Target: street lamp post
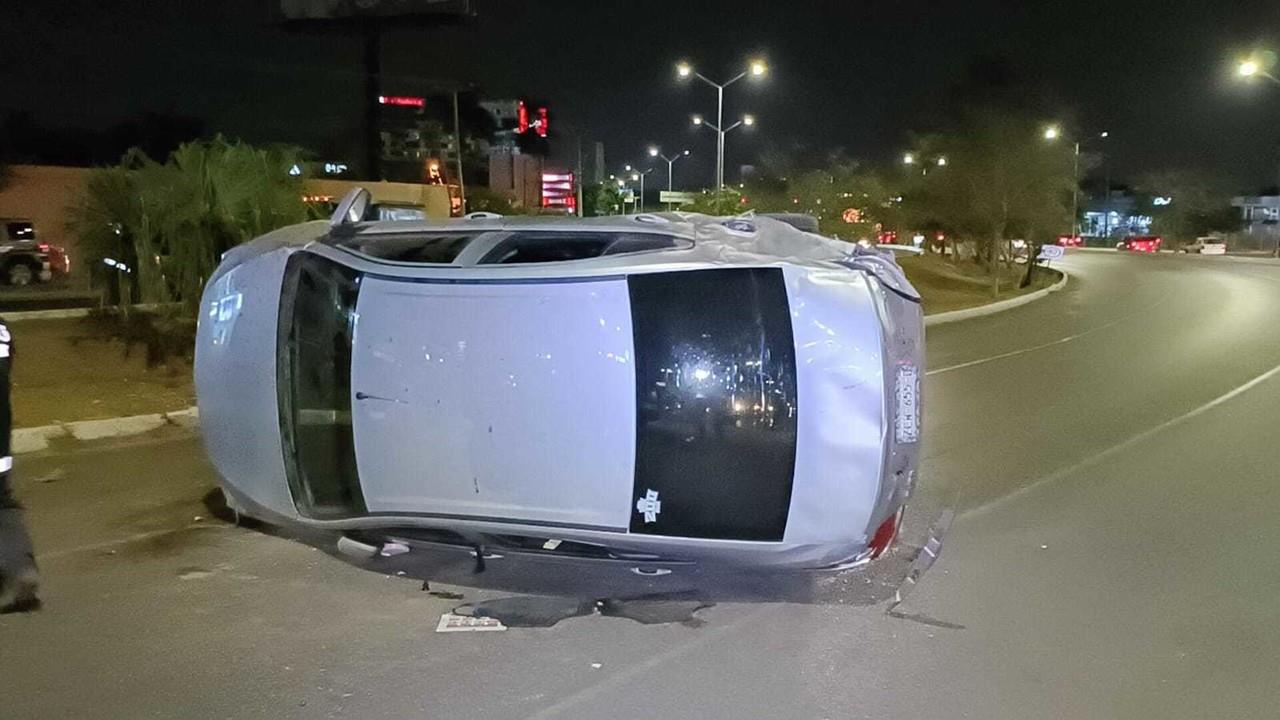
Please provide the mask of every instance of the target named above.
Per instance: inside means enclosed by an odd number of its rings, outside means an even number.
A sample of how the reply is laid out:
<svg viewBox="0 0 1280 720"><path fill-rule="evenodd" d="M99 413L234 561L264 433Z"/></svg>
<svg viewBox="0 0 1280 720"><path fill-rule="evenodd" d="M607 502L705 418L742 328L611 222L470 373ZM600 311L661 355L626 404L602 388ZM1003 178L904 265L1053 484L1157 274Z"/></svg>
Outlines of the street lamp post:
<svg viewBox="0 0 1280 720"><path fill-rule="evenodd" d="M703 121L700 115L695 116L694 125L706 125L717 132L717 145L715 186L718 191L724 186L724 160L725 136L730 128L723 130L724 89L746 76L757 78L764 76L768 70L766 64L760 60L754 60L749 63L748 68L723 83L717 83L694 69L689 63L682 62L677 65L677 76L680 80L695 76L717 90L717 120L715 125ZM751 125L754 121L736 123L733 128L740 124ZM744 120L752 117L748 115Z"/></svg>
<svg viewBox="0 0 1280 720"><path fill-rule="evenodd" d="M1078 237L1081 230L1079 220L1079 172L1082 141L1078 139L1073 142L1073 195L1071 237ZM1043 136L1046 141L1055 141L1061 136L1061 130L1055 125L1051 125L1044 130ZM1109 213L1104 209L1104 238L1109 234ZM1109 205L1110 195L1109 180L1108 187L1104 189L1104 199ZM1105 139L1109 138L1109 132L1103 131L1096 136L1097 139ZM1085 141L1094 137L1090 136Z"/></svg>
<svg viewBox="0 0 1280 720"><path fill-rule="evenodd" d="M689 156L690 151L686 149L672 157L662 154L659 148L651 145L648 149L649 157L660 158L668 163L668 192L673 191L673 167L675 162L681 158ZM668 203L668 210L671 210L671 203Z"/></svg>
<svg viewBox="0 0 1280 720"><path fill-rule="evenodd" d="M699 127L705 126L716 132L718 137L717 147L718 153L716 170L717 180L717 189L723 188L723 152L725 144L725 136L731 131L742 126L750 127L756 125L754 115L746 114L738 121L727 127L723 127L709 123L700 115L691 116L693 125Z"/></svg>
<svg viewBox="0 0 1280 720"><path fill-rule="evenodd" d="M631 177L632 181L638 181L640 185L640 194L636 206L636 212L639 213L643 212L644 208L645 178L648 174L654 171L654 167L643 171L636 170L632 172ZM626 166L628 170L632 169L630 165Z"/></svg>
<svg viewBox="0 0 1280 720"><path fill-rule="evenodd" d="M902 161L903 164L909 166L920 164L922 176L927 176L930 165L938 168L942 168L948 166L948 160L946 156L937 156L925 162L920 162L921 159L914 153L908 152L903 154Z"/></svg>

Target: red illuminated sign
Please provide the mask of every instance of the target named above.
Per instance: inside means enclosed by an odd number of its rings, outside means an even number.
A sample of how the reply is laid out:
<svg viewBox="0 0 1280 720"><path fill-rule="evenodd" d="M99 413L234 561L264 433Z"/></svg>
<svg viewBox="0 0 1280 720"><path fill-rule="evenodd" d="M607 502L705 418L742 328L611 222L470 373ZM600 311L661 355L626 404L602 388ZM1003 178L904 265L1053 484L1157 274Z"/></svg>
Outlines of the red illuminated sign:
<svg viewBox="0 0 1280 720"><path fill-rule="evenodd" d="M542 176L542 191L541 203L543 208L559 208L571 213L576 210L576 193L573 173L544 172Z"/></svg>
<svg viewBox="0 0 1280 720"><path fill-rule="evenodd" d="M378 100L379 104L394 106L423 108L425 105L425 98L421 97L407 96L391 96L379 95Z"/></svg>
<svg viewBox="0 0 1280 720"><path fill-rule="evenodd" d="M524 134L532 128L538 136L546 138L548 134L548 111L546 107L539 107L536 111L536 119L531 120L529 109L523 101L518 101L517 108L517 134Z"/></svg>

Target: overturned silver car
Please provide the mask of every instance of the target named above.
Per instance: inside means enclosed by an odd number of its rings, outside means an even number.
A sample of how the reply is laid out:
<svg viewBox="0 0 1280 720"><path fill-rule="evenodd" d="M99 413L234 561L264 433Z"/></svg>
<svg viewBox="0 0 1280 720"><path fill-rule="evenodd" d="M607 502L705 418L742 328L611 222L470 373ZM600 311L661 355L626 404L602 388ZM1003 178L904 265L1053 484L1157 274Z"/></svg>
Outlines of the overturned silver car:
<svg viewBox="0 0 1280 720"><path fill-rule="evenodd" d="M202 432L230 503L237 511L276 524L333 530L400 550L425 542L608 561L677 561L813 569L849 567L875 557L891 544L916 475L920 435L923 328L919 299L891 256L797 230L786 222L759 215L727 218L677 213L584 219L472 216L446 221L361 221L363 198L344 201L333 221L286 227L229 252L205 291L197 343L196 376Z"/></svg>

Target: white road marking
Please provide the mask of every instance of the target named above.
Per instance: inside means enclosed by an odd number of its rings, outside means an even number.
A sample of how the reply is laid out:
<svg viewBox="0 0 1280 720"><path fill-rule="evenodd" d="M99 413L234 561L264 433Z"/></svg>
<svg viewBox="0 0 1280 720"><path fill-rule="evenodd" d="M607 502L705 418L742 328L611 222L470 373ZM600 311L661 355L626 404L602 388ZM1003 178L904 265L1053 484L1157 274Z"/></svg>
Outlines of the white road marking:
<svg viewBox="0 0 1280 720"><path fill-rule="evenodd" d="M1064 478L1084 469L1095 465L1121 452L1149 439L1166 430L1195 418L1221 405L1280 374L1280 364L1243 384L1181 415L1168 420L1131 437L1075 464L1058 470L1031 483L1011 493L966 511L965 515L976 514L993 508L1041 486Z"/></svg>
<svg viewBox="0 0 1280 720"><path fill-rule="evenodd" d="M1046 343L953 365L927 371L925 376L931 376L984 364L1037 351L1064 344L1117 325L1164 303L1170 295L1166 295L1159 300L1114 320L1078 333Z"/></svg>

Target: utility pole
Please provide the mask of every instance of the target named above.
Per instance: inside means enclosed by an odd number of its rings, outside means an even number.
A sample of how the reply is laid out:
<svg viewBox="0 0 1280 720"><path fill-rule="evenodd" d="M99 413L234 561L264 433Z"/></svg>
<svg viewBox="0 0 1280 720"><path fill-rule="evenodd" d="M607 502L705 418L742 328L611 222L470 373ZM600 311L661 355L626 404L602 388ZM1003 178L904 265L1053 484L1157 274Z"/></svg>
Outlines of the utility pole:
<svg viewBox="0 0 1280 720"><path fill-rule="evenodd" d="M382 147L380 128L380 114L381 36L379 23L375 21L364 23L364 70L365 132L366 171L369 180L382 180L380 163Z"/></svg>
<svg viewBox="0 0 1280 720"><path fill-rule="evenodd" d="M465 185L463 173L462 150L462 141L460 132L459 109L459 92L455 89L452 94L453 106L454 141L455 147L456 169L462 215L466 215L466 200Z"/></svg>

